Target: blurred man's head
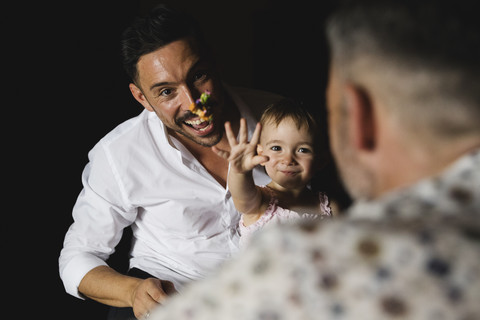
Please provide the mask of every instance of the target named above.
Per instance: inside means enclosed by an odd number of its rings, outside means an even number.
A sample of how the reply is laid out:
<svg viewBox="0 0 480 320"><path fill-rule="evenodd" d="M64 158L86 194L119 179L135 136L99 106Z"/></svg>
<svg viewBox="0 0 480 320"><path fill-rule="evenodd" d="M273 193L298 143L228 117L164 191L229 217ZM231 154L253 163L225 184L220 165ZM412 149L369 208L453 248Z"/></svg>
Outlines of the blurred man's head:
<svg viewBox="0 0 480 320"><path fill-rule="evenodd" d="M462 154L480 145L480 37L479 20L474 9L461 1L457 1L448 5L444 1L392 0L369 0L365 1L349 1L332 15L328 21L327 32L331 50L331 64L328 100L331 142L334 155L347 188L354 198L373 198L393 189L410 184L424 177L438 172Z"/></svg>

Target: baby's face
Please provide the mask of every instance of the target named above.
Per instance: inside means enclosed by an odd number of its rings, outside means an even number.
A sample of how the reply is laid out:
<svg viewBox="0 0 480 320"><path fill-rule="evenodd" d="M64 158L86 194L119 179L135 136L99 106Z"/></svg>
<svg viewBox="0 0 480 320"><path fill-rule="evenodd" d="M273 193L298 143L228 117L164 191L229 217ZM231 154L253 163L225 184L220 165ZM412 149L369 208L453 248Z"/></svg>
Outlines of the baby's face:
<svg viewBox="0 0 480 320"><path fill-rule="evenodd" d="M308 183L315 173L315 165L314 140L312 136L305 128L298 129L292 119L287 118L280 123L277 128L273 123L266 123L262 128L260 142L257 148L258 154L269 156L269 161L263 164L267 173L272 179L277 184L284 188L290 189L297 188L303 188Z"/></svg>

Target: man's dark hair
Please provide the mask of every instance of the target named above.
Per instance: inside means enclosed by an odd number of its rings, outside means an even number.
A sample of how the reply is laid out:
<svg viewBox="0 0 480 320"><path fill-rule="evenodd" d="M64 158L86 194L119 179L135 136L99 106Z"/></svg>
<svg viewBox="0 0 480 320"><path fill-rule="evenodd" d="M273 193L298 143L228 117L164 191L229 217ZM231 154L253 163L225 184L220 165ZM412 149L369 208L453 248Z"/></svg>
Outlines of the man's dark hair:
<svg viewBox="0 0 480 320"><path fill-rule="evenodd" d="M198 53L206 53L208 49L199 24L193 17L186 13L172 8L166 5L162 4L157 6L146 16L136 18L131 25L124 31L121 43L121 50L125 71L132 81L136 82L138 77L136 65L141 56L152 52L168 44L181 39L189 39L193 41L192 45L196 46Z"/></svg>

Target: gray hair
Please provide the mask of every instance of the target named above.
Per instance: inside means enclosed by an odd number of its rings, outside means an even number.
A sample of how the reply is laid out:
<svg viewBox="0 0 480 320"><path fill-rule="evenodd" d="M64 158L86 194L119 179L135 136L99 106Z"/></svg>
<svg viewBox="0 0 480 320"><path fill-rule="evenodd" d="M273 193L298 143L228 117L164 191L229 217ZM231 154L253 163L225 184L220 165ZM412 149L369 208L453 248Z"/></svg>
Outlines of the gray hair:
<svg viewBox="0 0 480 320"><path fill-rule="evenodd" d="M363 1L351 1L331 15L327 22L327 36L331 47L332 61L342 78L350 82L368 85L382 102L414 134L424 131L430 135L441 139L462 137L466 135L480 135L480 26L474 10L461 0L455 2L454 7L441 1L425 0L371 0Z"/></svg>

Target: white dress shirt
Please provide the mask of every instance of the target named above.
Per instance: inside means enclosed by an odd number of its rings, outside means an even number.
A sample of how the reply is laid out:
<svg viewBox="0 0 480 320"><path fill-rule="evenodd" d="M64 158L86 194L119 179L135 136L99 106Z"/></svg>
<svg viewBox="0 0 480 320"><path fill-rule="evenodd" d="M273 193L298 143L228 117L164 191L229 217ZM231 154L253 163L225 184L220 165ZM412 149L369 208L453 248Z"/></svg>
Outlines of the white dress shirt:
<svg viewBox="0 0 480 320"><path fill-rule="evenodd" d="M79 283L88 271L98 266L106 265L106 261L120 240L125 227L131 226L133 231L130 268L136 267L160 279L172 281L178 291L190 281L202 278L209 274L221 263L238 251L238 223L240 215L235 208L229 191L219 184L179 141L168 134L164 125L155 113L144 110L140 115L121 124L99 141L89 153L89 161L82 174L83 188L73 209L74 222L67 232L59 260L60 274L67 292L82 299L78 289ZM246 105L247 98L255 98L256 91L246 92L244 97L239 90L228 89L229 93L238 107L241 115L247 120L249 135L253 133L257 121L251 111L265 106L259 101L265 101L265 93L256 101L263 105ZM254 173L255 182L260 185L268 184L270 179L260 167Z"/></svg>

